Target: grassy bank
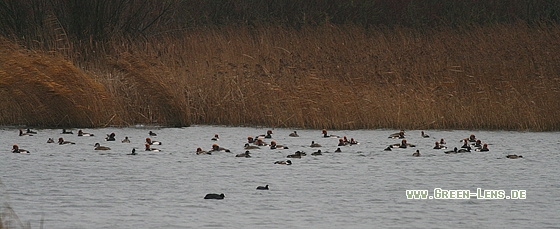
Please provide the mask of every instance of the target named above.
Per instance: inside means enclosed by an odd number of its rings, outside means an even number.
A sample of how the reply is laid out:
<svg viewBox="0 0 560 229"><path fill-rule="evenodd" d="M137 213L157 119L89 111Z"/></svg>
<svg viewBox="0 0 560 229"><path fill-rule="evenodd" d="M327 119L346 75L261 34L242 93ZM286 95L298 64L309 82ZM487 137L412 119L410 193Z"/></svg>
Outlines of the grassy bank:
<svg viewBox="0 0 560 229"><path fill-rule="evenodd" d="M406 28L380 29L365 29L359 26L330 24L296 29L278 26L231 26L215 28L196 28L134 39L119 37L103 43L73 42L65 52L28 51L3 39L0 50L0 94L9 101L1 104L0 125L81 126L126 125L145 123L178 126L193 124L260 125L275 127L326 128L484 129L560 130L560 55L560 27L554 24L531 25L521 22L514 24L502 24L464 29L442 27L420 30ZM96 50L102 54L93 60L83 61L86 50Z"/></svg>

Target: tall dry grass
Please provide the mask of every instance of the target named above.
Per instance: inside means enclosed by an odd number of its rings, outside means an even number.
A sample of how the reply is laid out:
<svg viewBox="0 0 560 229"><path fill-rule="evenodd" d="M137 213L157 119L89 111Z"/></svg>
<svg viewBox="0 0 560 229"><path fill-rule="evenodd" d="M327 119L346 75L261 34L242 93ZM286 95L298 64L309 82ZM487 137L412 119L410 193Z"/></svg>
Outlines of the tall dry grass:
<svg viewBox="0 0 560 229"><path fill-rule="evenodd" d="M485 129L558 130L560 126L560 95L559 88L560 56L560 28L555 24L529 25L518 23L460 29L441 27L419 31L410 28L372 29L348 25L340 26L331 24L297 29L279 26L237 26L213 28L194 28L183 31L133 39L118 38L99 45L99 50L106 55L89 62L75 61L85 73L83 81L97 83L105 86L98 89L114 104L110 110L99 109L95 118L77 118L72 121L76 125L92 124L128 125L136 123L147 123L178 126L192 124L256 125L276 127L349 129L361 128L450 129ZM25 101L20 98L0 115L1 124L23 124L32 119L17 117L22 109L12 109ZM9 75L27 74L9 66L0 68ZM45 125L55 125L61 119L59 115L41 122ZM76 47L89 45L75 43Z"/></svg>

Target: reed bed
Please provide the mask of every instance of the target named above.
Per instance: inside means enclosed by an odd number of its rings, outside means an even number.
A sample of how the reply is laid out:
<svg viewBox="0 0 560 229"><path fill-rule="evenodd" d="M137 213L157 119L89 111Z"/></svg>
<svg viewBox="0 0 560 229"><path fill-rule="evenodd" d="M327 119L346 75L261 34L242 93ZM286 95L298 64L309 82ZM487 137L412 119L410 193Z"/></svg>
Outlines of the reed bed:
<svg viewBox="0 0 560 229"><path fill-rule="evenodd" d="M420 30L403 27L387 29L367 29L361 26L329 24L296 28L277 26L244 26L200 27L139 38L118 37L103 43L72 43L73 53L96 46L102 54L92 61L74 60L74 65L55 54L38 51L32 52L23 50L6 41L2 42L0 73L0 93L11 101L1 105L0 125L42 125L49 126L68 125L83 126L128 125L143 123L176 126L195 124L218 124L222 125L344 129L373 128L412 129L495 129L548 131L560 129L560 77L560 27L553 23L534 25L520 23L463 28L440 27ZM31 97L22 92L34 91L38 82L49 85ZM15 82L30 75L36 76L30 80ZM13 85L28 85L14 92ZM27 109L40 109L33 113L26 113Z"/></svg>

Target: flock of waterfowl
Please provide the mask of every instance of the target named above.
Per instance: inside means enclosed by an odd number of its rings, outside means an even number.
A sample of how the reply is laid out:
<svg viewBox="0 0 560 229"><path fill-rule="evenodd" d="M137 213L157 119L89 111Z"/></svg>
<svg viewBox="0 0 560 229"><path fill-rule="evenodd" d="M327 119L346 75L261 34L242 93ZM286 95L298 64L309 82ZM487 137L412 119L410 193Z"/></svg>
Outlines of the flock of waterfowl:
<svg viewBox="0 0 560 229"><path fill-rule="evenodd" d="M467 138L463 138L461 147L455 147L449 151L446 143L443 138L435 142L433 149L443 149L445 154L467 153L474 151L484 152L489 150L487 142L483 144L481 140L476 138L473 133ZM240 154L236 154L236 157L251 157L250 150L265 147L272 149L289 149L289 146L277 144L276 140L271 140L268 144L264 139L272 139L273 130L268 130L265 135L249 136L244 146L245 152ZM400 148L417 147L413 144L407 142L404 130L389 135L389 138L402 140L401 142L389 145L383 150L390 151L396 148ZM326 129L322 129L322 138L338 138L338 146L346 146L361 144L353 138L349 139L345 136L329 135ZM156 145L162 145L160 141L153 140L150 138L158 135L154 132L150 130L144 144L145 151L160 152L160 150L152 146ZM198 155L210 155L216 152L231 152L230 150L219 146L218 144L213 144L210 150L206 151L201 148L197 148L195 153ZM32 136L38 133L30 129L25 130L19 129L19 136ZM18 144L14 144L12 150L13 153L29 154L30 152L24 149L19 148ZM297 151L287 156L289 158L300 158L307 155L305 152ZM94 150L111 150L110 147L104 146L97 142L94 146ZM57 143L61 145L70 144L75 144L74 142L68 141L59 136ZM106 141L116 141L115 133L109 133L105 138ZM79 129L76 136L96 136L91 133L86 133ZM312 140L309 147L314 148L323 147L318 143ZM523 157L520 155L507 155L506 158L516 159ZM123 143L131 143L127 135L120 141ZM297 130L289 134L290 137L299 137ZM314 156L322 155L321 149L310 154ZM291 164L291 162L285 161L276 161L275 164ZM219 135L215 134L211 139L213 141L219 141ZM63 129L61 134L73 134L73 132ZM431 137L421 130L421 137L426 138ZM137 155L136 150L134 147L129 155ZM46 143L55 143L55 139L49 138ZM421 156L420 151L413 152L413 156ZM339 147L334 152L341 152L341 148Z"/></svg>
<svg viewBox="0 0 560 229"><path fill-rule="evenodd" d="M443 138L435 142L433 149L440 150L446 150L442 153L449 154L468 153L473 151L484 152L489 151L488 144L484 143L473 134L462 140L462 145L448 150L447 144ZM250 150L267 147L271 149L290 149L285 145L281 145L271 138L273 134L272 130L268 130L265 135L249 136L244 144L245 153L235 154L235 157L251 158ZM399 139L401 143L390 144L383 150L390 151L412 147L416 147L416 145L407 142L404 130L402 130L397 133L390 134L388 138L395 139ZM329 135L326 129L322 129L322 138L334 138L338 139L337 149L333 152L342 152L341 147L361 144L353 138L349 139L345 136ZM145 151L156 152L161 152L153 145L162 145L162 142L150 139L158 135L154 131L149 131L144 143ZM196 150L195 154L200 155L209 155L220 152L231 152L231 150L221 147L215 143L210 150L206 151L199 147ZM287 155L287 158L301 158L307 155L307 153L299 150L291 154ZM21 148L16 144L13 144L12 153L29 154L29 151ZM19 136L32 136L37 134L37 132L29 129L25 131L19 129ZM225 194L208 194L204 199L223 199ZM111 150L110 147L104 146L97 142L94 146L93 150ZM284 165L292 165L292 160L277 160L273 164ZM91 137L96 135L90 133L86 133L79 129L76 136L83 137ZM76 143L66 140L61 136L56 143L63 145ZM116 141L115 133L106 134L105 141ZM311 140L310 148L319 148L323 146ZM507 155L506 158L513 159L524 158L520 155ZM313 156L318 156L324 154L320 149L310 154ZM288 137L299 137L298 131L293 131ZM63 129L60 135L73 134L73 132ZM411 156L417 157L421 156L420 150L416 150ZM130 143L130 139L126 136L120 141L123 143ZM259 190L268 190L268 185L256 187ZM431 138L423 131L421 131L421 138ZM215 134L211 139L213 141L219 141L219 135ZM137 155L136 148L132 148L132 152L126 155ZM55 143L55 139L49 138L46 143Z"/></svg>

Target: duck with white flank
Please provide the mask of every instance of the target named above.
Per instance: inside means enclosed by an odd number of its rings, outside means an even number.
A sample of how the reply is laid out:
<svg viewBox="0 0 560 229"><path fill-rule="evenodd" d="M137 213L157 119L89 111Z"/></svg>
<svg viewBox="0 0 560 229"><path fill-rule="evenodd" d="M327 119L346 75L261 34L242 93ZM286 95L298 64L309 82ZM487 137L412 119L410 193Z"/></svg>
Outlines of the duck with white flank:
<svg viewBox="0 0 560 229"><path fill-rule="evenodd" d="M211 155L211 152L209 152L202 150L203 149L199 147L198 149L197 147L196 154L199 155Z"/></svg>
<svg viewBox="0 0 560 229"><path fill-rule="evenodd" d="M322 132L324 138L339 138L339 136L335 135L329 135L326 129L323 129Z"/></svg>
<svg viewBox="0 0 560 229"><path fill-rule="evenodd" d="M33 136L33 134L28 133L24 133L22 129L19 129L19 136Z"/></svg>
<svg viewBox="0 0 560 229"><path fill-rule="evenodd" d="M276 141L272 140L270 144L270 149L288 149L288 147L286 146L281 145L277 145Z"/></svg>
<svg viewBox="0 0 560 229"><path fill-rule="evenodd" d="M94 134L88 133L83 132L81 129L78 131L78 136L94 136Z"/></svg>
<svg viewBox="0 0 560 229"><path fill-rule="evenodd" d="M145 146L145 151L158 152L160 152L160 150L155 148L151 148L150 144L146 143Z"/></svg>
<svg viewBox="0 0 560 229"><path fill-rule="evenodd" d="M397 138L401 139L406 137L405 136L404 130L400 130L400 132L391 134L390 133L389 138Z"/></svg>
<svg viewBox="0 0 560 229"><path fill-rule="evenodd" d="M153 141L149 138L146 138L146 143L152 145L161 145L163 144L159 141Z"/></svg>
<svg viewBox="0 0 560 229"><path fill-rule="evenodd" d="M14 144L12 149L12 153L28 154L30 153L29 151L24 149L20 149L18 145L16 144Z"/></svg>
<svg viewBox="0 0 560 229"><path fill-rule="evenodd" d="M219 138L218 134L215 134L213 138L210 140L214 141L218 141L219 139Z"/></svg>
<svg viewBox="0 0 560 229"><path fill-rule="evenodd" d="M285 161L277 161L273 164L278 164L291 165L292 164L291 160L287 160Z"/></svg>

